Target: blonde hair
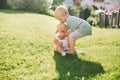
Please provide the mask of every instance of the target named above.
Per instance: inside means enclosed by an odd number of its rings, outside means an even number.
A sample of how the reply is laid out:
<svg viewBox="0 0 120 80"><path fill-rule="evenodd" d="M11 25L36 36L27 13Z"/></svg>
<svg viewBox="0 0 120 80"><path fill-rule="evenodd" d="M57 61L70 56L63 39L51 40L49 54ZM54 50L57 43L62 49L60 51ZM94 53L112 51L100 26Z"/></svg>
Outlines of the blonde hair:
<svg viewBox="0 0 120 80"><path fill-rule="evenodd" d="M58 6L55 10L54 16L56 16L57 13L58 15L58 13L63 16L67 14L69 14L68 9L64 6Z"/></svg>
<svg viewBox="0 0 120 80"><path fill-rule="evenodd" d="M56 33L57 33L60 26L65 26L65 27L67 30L66 26L67 25L63 23L59 23L58 25L57 23L57 28Z"/></svg>

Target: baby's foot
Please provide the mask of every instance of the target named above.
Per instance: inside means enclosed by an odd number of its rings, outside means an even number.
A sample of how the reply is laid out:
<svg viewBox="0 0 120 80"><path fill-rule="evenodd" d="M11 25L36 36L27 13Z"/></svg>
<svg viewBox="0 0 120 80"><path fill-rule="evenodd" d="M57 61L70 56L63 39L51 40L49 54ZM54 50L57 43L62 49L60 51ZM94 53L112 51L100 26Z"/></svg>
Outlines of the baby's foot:
<svg viewBox="0 0 120 80"><path fill-rule="evenodd" d="M66 52L62 52L62 56L66 56Z"/></svg>

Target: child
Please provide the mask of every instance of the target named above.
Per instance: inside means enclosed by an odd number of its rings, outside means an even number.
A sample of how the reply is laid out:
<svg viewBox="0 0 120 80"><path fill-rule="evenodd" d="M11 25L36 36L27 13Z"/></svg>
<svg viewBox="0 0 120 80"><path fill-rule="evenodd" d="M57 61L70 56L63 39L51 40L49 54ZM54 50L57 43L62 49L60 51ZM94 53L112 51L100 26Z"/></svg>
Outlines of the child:
<svg viewBox="0 0 120 80"><path fill-rule="evenodd" d="M65 56L66 54L66 52L64 52L69 50L68 46L68 42L67 37L69 33L69 32L66 27L65 24L61 23L60 22L57 26L57 30L54 38L54 43L56 44L55 47L55 51L57 51L61 54L63 55L61 56Z"/></svg>
<svg viewBox="0 0 120 80"><path fill-rule="evenodd" d="M80 38L85 36L93 34L92 33L92 29L89 23L84 20L83 19L72 16L70 16L68 11L67 8L63 7L64 6L60 6L56 8L55 13L54 15L56 19L57 19L62 23L66 23L67 27L71 32L68 37L68 40L69 44L68 42L69 46L69 50L70 48L69 53L71 54L75 53L75 46L76 40Z"/></svg>

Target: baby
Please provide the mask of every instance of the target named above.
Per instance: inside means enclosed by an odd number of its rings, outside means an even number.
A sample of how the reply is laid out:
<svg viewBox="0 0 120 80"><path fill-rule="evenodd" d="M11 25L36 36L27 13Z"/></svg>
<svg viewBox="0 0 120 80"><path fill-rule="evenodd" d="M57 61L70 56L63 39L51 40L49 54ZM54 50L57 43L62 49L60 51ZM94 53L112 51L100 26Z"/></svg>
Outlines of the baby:
<svg viewBox="0 0 120 80"><path fill-rule="evenodd" d="M60 23L57 25L57 29L54 39L54 43L56 44L55 47L55 51L57 51L63 56L67 55L66 54L66 50L67 52L69 50L68 46L68 42L67 37L70 33L67 29L65 25L66 24Z"/></svg>

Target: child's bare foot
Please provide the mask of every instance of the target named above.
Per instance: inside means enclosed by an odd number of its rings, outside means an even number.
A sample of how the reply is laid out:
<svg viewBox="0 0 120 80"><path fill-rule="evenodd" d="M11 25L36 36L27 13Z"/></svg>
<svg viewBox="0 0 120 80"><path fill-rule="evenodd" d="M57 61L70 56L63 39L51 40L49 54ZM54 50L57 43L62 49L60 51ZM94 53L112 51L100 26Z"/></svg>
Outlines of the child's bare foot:
<svg viewBox="0 0 120 80"><path fill-rule="evenodd" d="M76 52L73 53L73 52L69 50L70 51L66 51L66 53L71 54L74 54Z"/></svg>
<svg viewBox="0 0 120 80"><path fill-rule="evenodd" d="M80 54L85 55L85 51L75 49L75 53L78 54Z"/></svg>
<svg viewBox="0 0 120 80"><path fill-rule="evenodd" d="M80 54L85 55L85 51L75 49L74 53L72 51L66 51L66 53L71 54L75 54L76 52L76 54Z"/></svg>

